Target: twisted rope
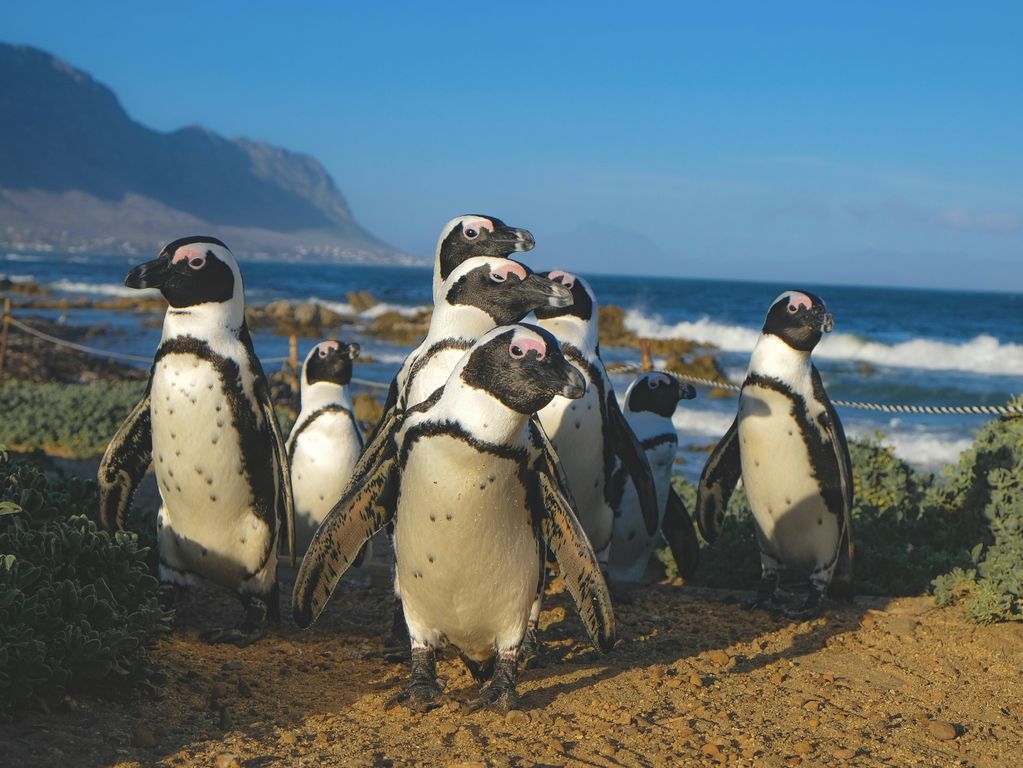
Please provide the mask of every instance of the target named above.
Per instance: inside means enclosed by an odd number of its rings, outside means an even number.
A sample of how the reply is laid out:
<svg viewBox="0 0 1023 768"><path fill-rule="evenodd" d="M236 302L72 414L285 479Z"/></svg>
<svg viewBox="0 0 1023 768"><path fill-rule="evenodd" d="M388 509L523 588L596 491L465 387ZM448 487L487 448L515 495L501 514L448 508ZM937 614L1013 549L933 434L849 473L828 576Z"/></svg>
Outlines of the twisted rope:
<svg viewBox="0 0 1023 768"><path fill-rule="evenodd" d="M1023 415L1023 408L1011 405L995 406L973 405L936 406L924 405L883 404L841 400L832 400L833 405L855 409L889 413L941 415L991 415L1000 416ZM742 387L732 383L666 371L657 371L683 382L721 389L737 393L741 391ZM613 372L638 374L644 372L641 366L635 363L615 364Z"/></svg>
<svg viewBox="0 0 1023 768"><path fill-rule="evenodd" d="M30 335L57 346L68 348L98 357L148 363L153 362L151 357L100 349L62 339L43 332L18 320L13 317L9 317L10 324ZM388 389L390 385L354 377L350 380L356 384L367 387L384 389ZM262 358L263 364L278 364L288 361L287 357Z"/></svg>

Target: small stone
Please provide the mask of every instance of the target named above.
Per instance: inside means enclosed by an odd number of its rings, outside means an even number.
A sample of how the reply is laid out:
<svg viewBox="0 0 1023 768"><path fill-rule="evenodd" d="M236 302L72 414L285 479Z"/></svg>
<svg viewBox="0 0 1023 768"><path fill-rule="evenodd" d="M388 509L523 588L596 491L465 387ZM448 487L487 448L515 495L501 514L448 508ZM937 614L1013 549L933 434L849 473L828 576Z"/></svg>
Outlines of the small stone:
<svg viewBox="0 0 1023 768"><path fill-rule="evenodd" d="M279 743L284 746L293 746L297 744L297 735L293 732L289 731L282 734L279 738Z"/></svg>
<svg viewBox="0 0 1023 768"><path fill-rule="evenodd" d="M615 718L614 722L619 725L630 725L632 722L632 716L629 712L622 710Z"/></svg>
<svg viewBox="0 0 1023 768"><path fill-rule="evenodd" d="M522 710L512 709L505 715L505 722L510 725L517 727L527 725L530 721L529 715Z"/></svg>
<svg viewBox="0 0 1023 768"><path fill-rule="evenodd" d="M819 718L811 718L807 723L808 726L815 729L819 727L820 723Z"/></svg>
<svg viewBox="0 0 1023 768"><path fill-rule="evenodd" d="M234 722L229 708L227 705L223 705L220 709L219 717L220 727L224 731L231 730L234 726Z"/></svg>
<svg viewBox="0 0 1023 768"><path fill-rule="evenodd" d="M238 695L244 698L249 698L252 694L252 690L249 684L243 680L239 680L237 684L237 689Z"/></svg>
<svg viewBox="0 0 1023 768"><path fill-rule="evenodd" d="M555 752L562 753L567 751L565 744L560 740L556 738L552 737L547 740L547 744L550 749Z"/></svg>
<svg viewBox="0 0 1023 768"><path fill-rule="evenodd" d="M938 720L932 720L927 723L927 732L933 737L940 740L954 740L958 735L958 731L955 725L946 721Z"/></svg>
<svg viewBox="0 0 1023 768"><path fill-rule="evenodd" d="M695 688L699 688L703 687L704 683L703 678L696 674L694 674L689 677L689 685Z"/></svg>
<svg viewBox="0 0 1023 768"><path fill-rule="evenodd" d="M719 755L720 751L717 745L712 743L707 743L709 744L704 744L701 748L701 752L706 755L714 757Z"/></svg>
<svg viewBox="0 0 1023 768"><path fill-rule="evenodd" d="M805 741L797 742L793 747L793 751L799 754L808 754L813 751L813 747L809 742Z"/></svg>
<svg viewBox="0 0 1023 768"><path fill-rule="evenodd" d="M329 746L329 740L326 734L322 730L316 734L313 740L313 746L320 749L323 749Z"/></svg>
<svg viewBox="0 0 1023 768"><path fill-rule="evenodd" d="M244 668L243 662L237 660L225 662L221 667L223 671L239 671Z"/></svg>
<svg viewBox="0 0 1023 768"><path fill-rule="evenodd" d="M861 627L864 629L869 629L873 627L875 622L874 618L870 615L866 615L861 621Z"/></svg>
<svg viewBox="0 0 1023 768"><path fill-rule="evenodd" d="M438 734L443 738L446 738L454 735L458 730L458 726L448 721L442 721L437 727Z"/></svg>
<svg viewBox="0 0 1023 768"><path fill-rule="evenodd" d="M215 764L216 768L242 768L242 764L238 756L232 753L222 753L216 757Z"/></svg>
<svg viewBox="0 0 1023 768"><path fill-rule="evenodd" d="M228 692L227 686L222 683L216 683L212 686L210 695L212 700L219 700L223 699L227 696Z"/></svg>
<svg viewBox="0 0 1023 768"><path fill-rule="evenodd" d="M727 665L731 659L728 653L720 649L716 649L708 652L707 657L711 662L719 666L723 667Z"/></svg>
<svg viewBox="0 0 1023 768"><path fill-rule="evenodd" d="M856 750L849 748L839 748L834 750L833 754L837 759L844 760L852 759L857 754Z"/></svg>
<svg viewBox="0 0 1023 768"><path fill-rule="evenodd" d="M148 748L156 747L157 741L155 734L146 725L140 724L135 726L132 732L131 742L134 747Z"/></svg>

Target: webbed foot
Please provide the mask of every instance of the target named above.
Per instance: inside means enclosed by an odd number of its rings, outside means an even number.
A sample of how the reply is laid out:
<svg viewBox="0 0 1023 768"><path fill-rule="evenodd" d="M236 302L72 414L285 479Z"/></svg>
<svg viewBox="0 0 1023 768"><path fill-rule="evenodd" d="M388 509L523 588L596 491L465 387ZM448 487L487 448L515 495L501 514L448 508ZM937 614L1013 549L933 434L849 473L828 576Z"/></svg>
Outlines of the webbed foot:
<svg viewBox="0 0 1023 768"><path fill-rule="evenodd" d="M237 627L212 629L202 633L202 638L207 642L213 644L232 644L242 648L246 647L264 636L268 624L272 621L279 623L278 587L275 583L269 595L265 596L246 594L240 594L239 598L245 610L245 619Z"/></svg>
<svg viewBox="0 0 1023 768"><path fill-rule="evenodd" d="M808 620L818 618L824 613L825 603L825 589L819 589L813 585L810 592L807 596L803 604L798 608L784 610L784 614L787 618L799 620Z"/></svg>
<svg viewBox="0 0 1023 768"><path fill-rule="evenodd" d="M265 636L265 626L253 626L242 623L239 627L214 629L202 633L202 639L211 644L233 644L240 648L246 647Z"/></svg>
<svg viewBox="0 0 1023 768"><path fill-rule="evenodd" d="M764 610L777 614L783 612L783 604L777 593L777 576L761 576L754 598L743 603L744 607L750 610Z"/></svg>
<svg viewBox="0 0 1023 768"><path fill-rule="evenodd" d="M434 649L426 647L412 648L411 674L412 680L410 686L389 701L388 708L398 704L403 704L418 712L425 712L440 706L446 698L443 690L437 679L436 672L436 661Z"/></svg>
<svg viewBox="0 0 1023 768"><path fill-rule="evenodd" d="M470 711L477 711L484 708L491 709L501 713L506 713L511 710L518 708L519 698L516 690L517 670L517 652L504 652L499 657L495 666L494 674L489 683L482 688L480 697L470 704Z"/></svg>

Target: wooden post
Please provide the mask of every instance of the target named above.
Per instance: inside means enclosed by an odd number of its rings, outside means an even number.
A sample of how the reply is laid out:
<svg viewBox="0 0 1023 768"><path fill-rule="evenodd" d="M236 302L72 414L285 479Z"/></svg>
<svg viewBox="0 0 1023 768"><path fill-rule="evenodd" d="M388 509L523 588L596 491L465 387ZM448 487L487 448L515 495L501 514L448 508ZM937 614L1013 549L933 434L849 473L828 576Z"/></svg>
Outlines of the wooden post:
<svg viewBox="0 0 1023 768"><path fill-rule="evenodd" d="M644 338L639 340L639 344L641 352L641 367L644 373L649 372L653 370L653 364L650 352L650 344L649 339Z"/></svg>
<svg viewBox="0 0 1023 768"><path fill-rule="evenodd" d="M8 345L8 341L11 313L11 299L5 298L3 307L2 328L0 331L0 380L4 375L5 362Z"/></svg>
<svg viewBox="0 0 1023 768"><path fill-rule="evenodd" d="M291 410L297 413L300 393L300 371L298 359L298 338L296 334L291 334L289 337L289 358L287 363L290 368L290 376L293 395L291 405Z"/></svg>

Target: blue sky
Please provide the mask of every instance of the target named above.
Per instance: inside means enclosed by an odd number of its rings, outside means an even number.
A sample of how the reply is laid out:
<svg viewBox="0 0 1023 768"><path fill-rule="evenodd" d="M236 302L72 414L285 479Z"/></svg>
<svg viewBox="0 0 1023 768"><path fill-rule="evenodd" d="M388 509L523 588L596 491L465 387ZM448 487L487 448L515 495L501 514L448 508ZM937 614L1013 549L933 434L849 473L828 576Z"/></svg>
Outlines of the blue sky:
<svg viewBox="0 0 1023 768"><path fill-rule="evenodd" d="M591 271L711 277L1023 290L1023 6L1016 3L734 3L724 4L563 2L510 4L266 2L56 3L37 0L0 6L0 39L46 48L113 88L132 117L161 131L198 123L226 135L254 137L313 155L327 166L361 222L380 237L409 252L429 255L443 221L462 212L490 213L533 231L539 241L533 263Z"/></svg>

